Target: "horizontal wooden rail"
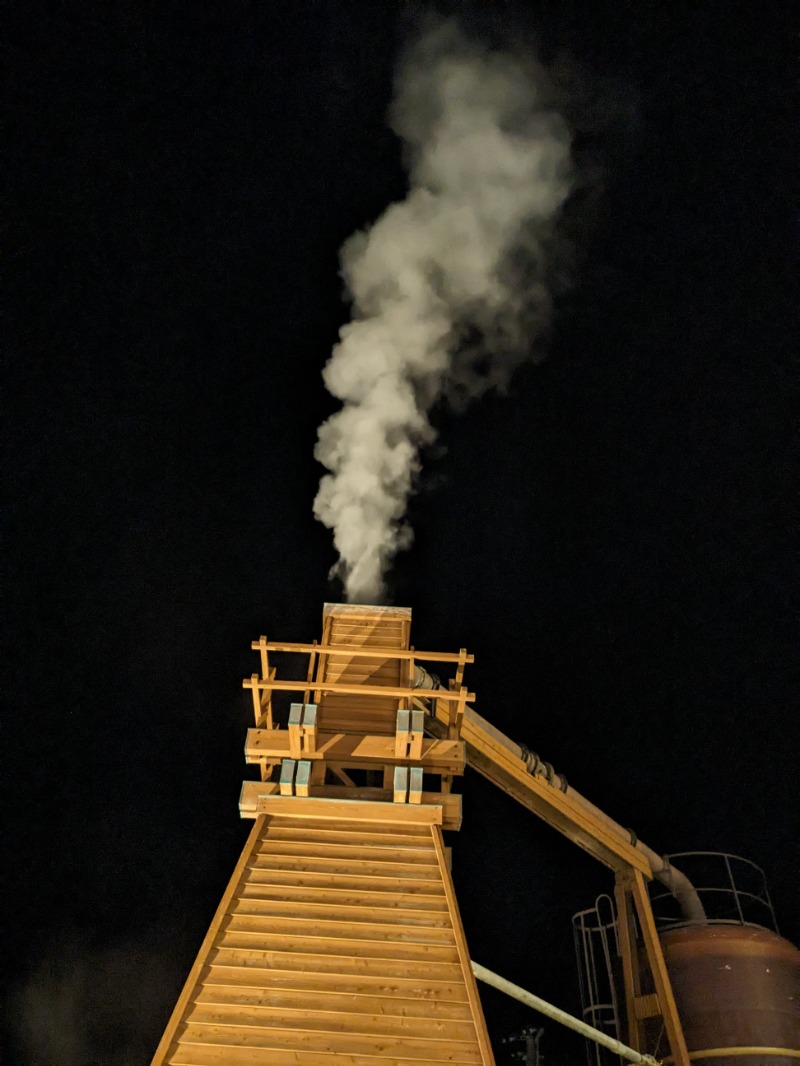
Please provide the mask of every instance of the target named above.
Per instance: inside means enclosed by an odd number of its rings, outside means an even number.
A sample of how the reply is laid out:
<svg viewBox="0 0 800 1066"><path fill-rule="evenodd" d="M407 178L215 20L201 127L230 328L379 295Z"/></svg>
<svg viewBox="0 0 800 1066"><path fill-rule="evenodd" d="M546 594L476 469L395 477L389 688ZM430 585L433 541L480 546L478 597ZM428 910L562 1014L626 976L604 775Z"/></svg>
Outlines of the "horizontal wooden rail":
<svg viewBox="0 0 800 1066"><path fill-rule="evenodd" d="M399 660L411 660L454 663L474 663L474 655L466 653L438 653L395 648L380 648L372 646L333 644L320 645L316 644L275 642L269 641L262 643L254 640L251 644L252 650L262 650L293 653L316 654L322 656L340 654L350 654L363 657Z"/></svg>
<svg viewBox="0 0 800 1066"><path fill-rule="evenodd" d="M395 736L368 736L340 733L321 733L317 735L315 750L292 753L290 736L287 730L248 729L245 747L246 762L279 761L285 758L300 758L312 761L321 760L332 763L357 766L362 763L372 765L416 764L423 766L427 773L463 774L466 756L463 743L457 740L441 739L423 739L420 753L414 756L409 752L398 755L395 749Z"/></svg>
<svg viewBox="0 0 800 1066"><path fill-rule="evenodd" d="M256 674L243 680L242 685L245 689L274 690L292 692L305 692L309 691L358 696L381 696L389 698L407 698L418 697L421 690L407 687L351 684L316 680L310 684L306 681L285 681L260 679ZM426 698L433 701L440 700L454 702L462 700L475 701L475 695L463 689L454 691L445 689L425 690Z"/></svg>

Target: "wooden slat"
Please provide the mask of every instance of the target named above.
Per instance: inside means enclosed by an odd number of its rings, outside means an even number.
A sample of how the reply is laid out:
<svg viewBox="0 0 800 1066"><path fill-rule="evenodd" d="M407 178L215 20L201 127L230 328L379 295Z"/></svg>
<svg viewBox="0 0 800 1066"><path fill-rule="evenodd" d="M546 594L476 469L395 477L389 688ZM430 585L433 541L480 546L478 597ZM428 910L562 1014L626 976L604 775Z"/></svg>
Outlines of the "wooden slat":
<svg viewBox="0 0 800 1066"><path fill-rule="evenodd" d="M311 840L306 844L296 834L294 837L286 836L275 840L271 839L258 848L258 854L298 854L297 848L304 848L303 855L339 856L353 860L364 859L379 859L384 858L388 861L429 862L435 858L435 854L431 849L421 846L421 842L407 843L394 847L385 839L368 837L362 840L357 839L349 843L340 838Z"/></svg>
<svg viewBox="0 0 800 1066"><path fill-rule="evenodd" d="M435 853L430 849L408 846L393 848L383 845L353 843L348 845L336 841L329 843L316 841L307 845L297 840L270 840L258 847L257 855L316 857L330 859L343 859L346 863L376 862L408 865L409 864L435 865Z"/></svg>
<svg viewBox="0 0 800 1066"><path fill-rule="evenodd" d="M347 844L355 842L372 846L392 849L410 847L429 847L427 827L410 825L392 827L392 832L388 835L384 827L361 822L358 826L344 827L338 822L331 822L311 824L299 818L293 818L269 824L269 840L274 841L305 841L310 845L318 843L340 843Z"/></svg>
<svg viewBox="0 0 800 1066"><path fill-rule="evenodd" d="M452 940L452 928L449 924L445 926L426 926L419 924L387 923L366 920L354 921L337 917L317 917L310 923L306 915L288 916L269 913L244 905L236 904L232 911L225 935L240 931L278 935L302 935L303 931L313 927L315 936L350 940L354 942L371 941L387 943L430 944L449 944Z"/></svg>
<svg viewBox="0 0 800 1066"><path fill-rule="evenodd" d="M382 1015L415 1018L423 1017L471 1022L471 1013L467 1001L444 1001L439 998L407 998L398 993L384 995L368 994L356 994L317 988L266 988L241 984L217 983L206 978L195 1002L214 1005L239 1004L247 1006L310 1010L348 1014Z"/></svg>
<svg viewBox="0 0 800 1066"><path fill-rule="evenodd" d="M426 984L430 981L439 980L451 983L462 979L461 966L456 962L429 960L423 961L407 958L382 958L373 956L324 953L286 949L279 950L223 944L216 948L208 963L215 965L246 965L248 960L253 965L283 970L298 970L315 974L337 974L345 976L368 975L383 978L411 977L423 980Z"/></svg>
<svg viewBox="0 0 800 1066"><path fill-rule="evenodd" d="M338 874L343 876L383 878L395 878L400 880L425 881L435 880L436 867L430 865L395 862L373 862L361 861L354 865L345 859L341 859L313 856L299 858L294 856L280 856L268 853L252 856L252 867L260 870L283 871L302 873Z"/></svg>
<svg viewBox="0 0 800 1066"><path fill-rule="evenodd" d="M279 1005L229 1002L217 1003L203 1000L196 1002L191 1021L192 1025L233 1026L250 1030L286 1030L298 1032L342 1034L353 1036L408 1037L419 1040L439 1040L470 1045L474 1034L471 1015L466 1020L430 1015L414 1016L383 1013L371 1014L363 1011L341 1010L324 1010Z"/></svg>
<svg viewBox="0 0 800 1066"><path fill-rule="evenodd" d="M441 1061L423 1057L398 1057L379 1053L374 1055L333 1053L314 1051L271 1049L265 1059L263 1050L257 1049L201 1046L183 1047L169 1061L177 1066L262 1066L267 1062L272 1066L441 1066ZM462 1066L457 1059L451 1059L452 1066Z"/></svg>
<svg viewBox="0 0 800 1066"><path fill-rule="evenodd" d="M317 955L345 956L353 958L397 962L407 960L425 963L429 960L433 962L450 963L457 960L458 956L455 948L449 944L370 940L354 936L315 935L298 933L279 933L268 930L241 927L253 923L233 917L220 942L220 947L246 950L252 946L264 951L283 951L297 954L306 953Z"/></svg>
<svg viewBox="0 0 800 1066"><path fill-rule="evenodd" d="M380 913L400 909L408 913L439 914L447 912L447 902L441 887L428 893L419 892L416 888L409 891L407 886L397 886L397 891L387 891L385 885L381 889L355 888L351 885L336 887L329 884L299 884L289 879L283 884L276 884L263 880L263 874L256 879L256 871L251 870L248 882L239 889L239 898L260 898L288 905L298 905L363 908Z"/></svg>
<svg viewBox="0 0 800 1066"><path fill-rule="evenodd" d="M278 917L284 917L312 924L320 920L330 921L334 920L390 926L433 928L451 928L447 910L434 911L393 907L380 907L364 905L336 905L329 901L319 902L298 901L297 899L279 900L242 892L232 905L232 913L257 915L262 914Z"/></svg>
<svg viewBox="0 0 800 1066"><path fill-rule="evenodd" d="M456 1002L468 1005L466 991L459 977L456 981L445 978L434 979L429 973L422 977L407 975L384 976L368 972L345 974L330 972L321 973L297 969L289 970L260 965L261 961L248 958L245 964L237 965L215 960L208 965L203 975L203 984L242 986L264 990L298 990L313 996L323 992L395 998L413 997L414 1001Z"/></svg>
<svg viewBox="0 0 800 1066"><path fill-rule="evenodd" d="M190 1022L182 1034L180 1043L185 1047L196 1043L201 1046L214 1045L231 1048L244 1044L251 1048L260 1048L270 1053L274 1050L301 1050L310 1052L331 1053L343 1052L351 1054L369 1055L378 1052L389 1058L408 1057L422 1057L443 1063L452 1062L480 1065L482 1061L478 1049L472 1044L452 1041L403 1037L384 1037L377 1039L368 1035L332 1032L322 1033L291 1030L253 1031L246 1034L246 1040L239 1041L219 1025L195 1025Z"/></svg>
<svg viewBox="0 0 800 1066"><path fill-rule="evenodd" d="M367 874L335 873L328 871L298 871L292 867L283 869L249 867L248 882L253 884L262 882L274 885L281 885L340 890L366 891L383 895L400 892L404 895L415 894L421 899L435 898L440 899L444 897L440 881L436 878L426 878L404 879L400 885L394 877L383 877Z"/></svg>

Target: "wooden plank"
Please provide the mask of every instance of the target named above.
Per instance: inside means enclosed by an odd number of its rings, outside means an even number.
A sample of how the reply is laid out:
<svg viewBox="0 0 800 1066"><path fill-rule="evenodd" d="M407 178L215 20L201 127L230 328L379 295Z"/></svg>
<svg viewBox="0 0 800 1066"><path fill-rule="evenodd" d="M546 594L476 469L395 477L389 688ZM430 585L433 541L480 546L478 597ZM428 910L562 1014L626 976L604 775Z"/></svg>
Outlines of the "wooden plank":
<svg viewBox="0 0 800 1066"><path fill-rule="evenodd" d="M317 679L313 685L314 690L342 695L381 696L399 698L418 696L420 690L405 686L388 686L348 684ZM265 691L303 692L308 688L306 681L278 680L263 680L255 676L243 679L242 688L256 688ZM432 698L438 701L457 703L462 697L461 691L452 691L444 689L438 689L433 692ZM475 694L464 690L463 700L474 702Z"/></svg>
<svg viewBox="0 0 800 1066"><path fill-rule="evenodd" d="M282 917L292 921L312 924L318 921L344 921L356 924L377 925L383 928L411 927L450 929L450 922L447 912L440 910L431 911L403 908L380 908L373 905L341 904L337 905L330 902L273 899L242 892L232 905L231 913Z"/></svg>
<svg viewBox="0 0 800 1066"><path fill-rule="evenodd" d="M307 844L302 841L272 840L270 836L264 840L258 850L258 854L268 855L295 856L306 858L314 857L340 859L353 864L365 861L391 863L435 865L435 854L431 849L409 846L392 848L387 844L380 846L374 846L356 841L350 844L338 842L318 842Z"/></svg>
<svg viewBox="0 0 800 1066"><path fill-rule="evenodd" d="M219 1025L198 1025L188 1024L181 1036L181 1046L196 1044L203 1046L215 1044L227 1048L246 1046L266 1050L299 1050L324 1053L373 1054L377 1051L387 1057L396 1059L403 1056L407 1058L422 1057L443 1063L454 1062L474 1064L480 1066L482 1060L477 1048L473 1051L474 1045L449 1040L373 1037L348 1033L319 1033L277 1029L267 1032L254 1031L247 1034L246 1041L236 1041Z"/></svg>
<svg viewBox="0 0 800 1066"><path fill-rule="evenodd" d="M449 944L452 939L452 928L448 925L433 927L422 925L407 925L399 922L387 923L366 920L354 921L332 916L317 916L311 924L307 915L279 915L236 904L229 913L226 935L241 932L266 933L270 935L303 936L309 928L313 929L314 937L363 941L372 941L390 944Z"/></svg>
<svg viewBox="0 0 800 1066"><path fill-rule="evenodd" d="M371 649L362 645L332 644L324 645L269 641L267 645L268 650L275 651L307 654L313 652L321 656L333 656L339 654L357 654L362 657L379 658L384 657L401 661L438 662L443 663L474 663L475 658L474 654L449 653L424 651L413 649ZM254 641L251 646L253 650L259 650L260 644Z"/></svg>
<svg viewBox="0 0 800 1066"><path fill-rule="evenodd" d="M315 795L307 798L279 795L263 795L263 791L269 783L257 782L245 782L245 786L250 785L255 786L258 797L259 814L279 814L286 817L307 816L312 815L321 819L341 819L424 824L442 824L442 806L427 804L410 808L405 805L350 799L321 798ZM315 786L320 789L328 786Z"/></svg>
<svg viewBox="0 0 800 1066"><path fill-rule="evenodd" d="M464 716L461 737L467 747L467 762L504 791L556 829L614 870L639 869L648 880L653 874L645 857L604 823L572 799L568 793L564 793L528 772L523 760L515 756L479 724L477 715L467 706ZM447 722L446 712L441 710L442 721Z"/></svg>
<svg viewBox="0 0 800 1066"><path fill-rule="evenodd" d="M389 827L376 823L357 823L347 826L334 822L316 823L311 820L293 819L268 819L269 840L273 841L300 842L327 844L339 843L346 845L355 843L391 849L408 847L428 850L428 835L424 827L407 826Z"/></svg>
<svg viewBox="0 0 800 1066"><path fill-rule="evenodd" d="M374 1055L335 1053L326 1053L318 1051L286 1050L270 1049L268 1061L261 1049L196 1046L181 1047L170 1061L177 1066L263 1066L267 1060L271 1066L441 1066L440 1061L427 1058L394 1057L381 1054ZM451 1059L452 1066L461 1066L456 1059Z"/></svg>
<svg viewBox="0 0 800 1066"><path fill-rule="evenodd" d="M256 1007L265 1006L299 1010L335 1011L340 1013L396 1016L414 1018L446 1019L471 1022L471 1013L467 1001L443 1001L439 998L405 998L397 987L392 994L377 995L372 988L369 993L349 994L338 991L315 988L296 989L268 988L238 984L218 984L206 978L196 999L196 1003L213 1004L239 1004Z"/></svg>
<svg viewBox="0 0 800 1066"><path fill-rule="evenodd" d="M370 1014L364 1011L334 1011L250 1002L212 1002L202 1000L197 1002L193 1011L190 1024L234 1027L238 1030L283 1030L300 1033L340 1033L345 1037L370 1035L418 1040L439 1040L470 1045L474 1044L474 1029L471 1016L464 1020L430 1015L408 1015L385 1013Z"/></svg>
<svg viewBox="0 0 800 1066"><path fill-rule="evenodd" d="M294 832L314 831L329 836L336 833L350 834L349 839L373 837L389 838L402 837L411 837L427 846L429 835L426 827L413 825L399 826L379 820L357 820L353 821L343 818L335 821L323 820L313 816L302 817L296 815L289 817L276 815L268 817L266 824L270 831L278 828ZM351 789L338 786L325 786L326 792L330 792L330 798L345 798L351 793ZM373 798L360 795L366 790L357 787L355 798ZM373 790L367 788L366 792L371 793Z"/></svg>
<svg viewBox="0 0 800 1066"><path fill-rule="evenodd" d="M351 872L354 877L391 878L421 881L435 879L435 865L407 864L399 862L377 861L367 861L351 862L346 859L321 857L311 855L302 857L277 855L262 853L252 858L251 865L253 869L276 871L316 872L327 875L346 875Z"/></svg>
<svg viewBox="0 0 800 1066"><path fill-rule="evenodd" d="M287 863L284 868L251 866L248 871L248 884L268 883L274 886L292 884L311 889L329 888L378 893L388 893L401 892L405 895L417 895L423 898L439 898L443 895L438 878L405 878L400 885L393 875L387 877L368 873L342 873L329 870L297 870Z"/></svg>
<svg viewBox="0 0 800 1066"><path fill-rule="evenodd" d="M407 997L437 1003L456 1003L470 1011L465 989L458 974L456 980L439 979L401 974L389 977L367 972L344 974L332 972L320 973L298 969L289 970L261 965L261 960L246 959L240 966L215 959L204 971L204 981L220 986L256 988L264 992L294 990L313 996L328 994L347 994L352 996Z"/></svg>
<svg viewBox="0 0 800 1066"><path fill-rule="evenodd" d="M383 978L415 978L425 982L440 980L450 983L461 980L461 967L459 961L451 962L437 960L354 955L284 949L262 949L234 944L223 943L216 947L209 962L214 965L226 964L239 966L248 964L279 970L302 971L319 975L324 974L326 983L330 974L338 974L344 976L365 975Z"/></svg>
<svg viewBox="0 0 800 1066"><path fill-rule="evenodd" d="M423 880L435 875L435 862L416 855L413 861L406 861L399 855L387 849L381 850L378 857L372 858L357 855L318 853L311 851L304 853L293 850L276 851L266 847L252 854L249 866L254 869L295 869L299 872L304 869L335 873L352 871L354 875L394 876Z"/></svg>
<svg viewBox="0 0 800 1066"><path fill-rule="evenodd" d="M372 913L384 913L397 909L425 914L447 912L447 905L443 889L422 892L413 887L397 886L397 892L388 892L383 888L346 886L336 887L327 883L299 884L289 881L276 884L263 880L268 874L251 870L249 879L241 886L239 898L257 898L300 905L304 904L319 906L349 906L366 908Z"/></svg>
<svg viewBox="0 0 800 1066"><path fill-rule="evenodd" d="M292 804L288 811L290 816L301 817L310 812L297 805L319 798L330 800L342 800L353 803L360 802L371 805L392 802L392 790L380 788L353 788L337 785L310 785L310 799L301 800L295 797L284 797L285 801ZM274 802L278 788L276 782L244 781L240 797L240 812L242 817L255 817L261 814L283 814L287 808L276 809ZM432 810L437 807L441 812L441 823L447 831L460 829L462 813L461 795L451 793L431 793L423 792L421 800L422 808ZM336 819L348 820L349 815L344 808L339 816L333 815ZM394 820L399 824L405 820L405 815L402 811ZM360 820L369 821L371 816L367 813ZM414 819L418 824L422 824L424 819ZM415 805L413 811L421 809ZM404 824L412 825L410 820Z"/></svg>

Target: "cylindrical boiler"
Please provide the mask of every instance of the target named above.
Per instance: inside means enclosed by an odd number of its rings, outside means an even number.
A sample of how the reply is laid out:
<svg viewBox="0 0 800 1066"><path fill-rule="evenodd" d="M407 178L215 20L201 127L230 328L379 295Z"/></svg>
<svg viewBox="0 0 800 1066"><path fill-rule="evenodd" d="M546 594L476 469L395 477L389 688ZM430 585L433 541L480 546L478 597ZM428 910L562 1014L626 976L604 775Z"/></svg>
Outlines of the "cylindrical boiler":
<svg viewBox="0 0 800 1066"><path fill-rule="evenodd" d="M661 942L691 1060L712 1066L797 1066L800 1061L800 950L771 930L753 924L688 925L661 933Z"/></svg>

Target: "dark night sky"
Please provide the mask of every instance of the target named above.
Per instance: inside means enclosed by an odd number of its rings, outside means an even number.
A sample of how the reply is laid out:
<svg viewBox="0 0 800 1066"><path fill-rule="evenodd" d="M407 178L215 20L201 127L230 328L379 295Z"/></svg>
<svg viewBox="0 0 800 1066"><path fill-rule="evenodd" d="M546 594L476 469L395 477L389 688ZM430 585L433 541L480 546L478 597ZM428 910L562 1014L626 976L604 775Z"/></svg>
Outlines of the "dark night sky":
<svg viewBox="0 0 800 1066"><path fill-rule="evenodd" d="M304 641L318 636L333 552L329 535L310 515L320 469L311 458L317 424L335 408L319 376L347 312L337 274L337 247L405 191L398 143L385 125L394 60L414 18L398 3L27 3L10 15L10 242L6 268L11 340L6 389L7 507L6 861L9 883L12 1066L130 1066L148 1061L245 838L237 807L250 705L239 681L256 667L248 643L260 634ZM794 190L790 172L789 20L781 3L450 4L470 26L539 42L547 55L567 54L578 74L583 150L603 175L576 225L583 253L576 288L559 305L548 362L521 371L506 398L489 397L460 418L440 410L441 448L431 454L412 512L417 544L394 570L395 602L413 606L415 645L476 652L471 681L481 713L563 769L574 785L661 852L704 848L744 854L765 868L784 935L800 942L796 889L800 855L795 783L800 734L792 714L794 682L791 463ZM570 1009L579 1007L569 917L612 884L606 872L471 773L465 778L465 827L453 842L456 882L473 957ZM487 991L489 1029L497 1039L537 1017ZM554 1066L583 1052L550 1027L544 1044Z"/></svg>

